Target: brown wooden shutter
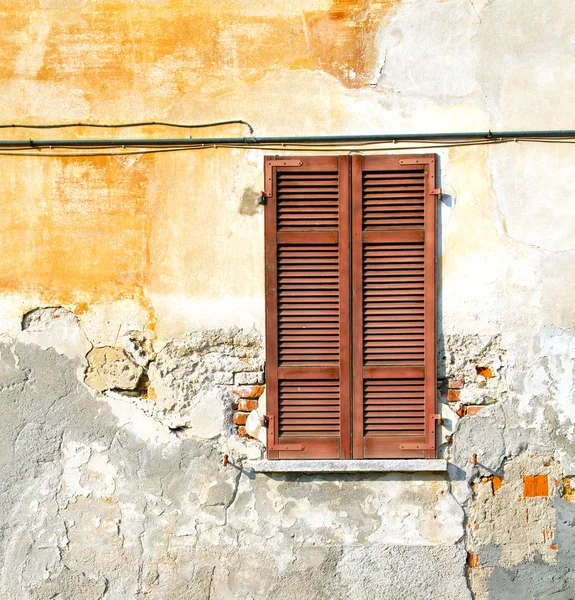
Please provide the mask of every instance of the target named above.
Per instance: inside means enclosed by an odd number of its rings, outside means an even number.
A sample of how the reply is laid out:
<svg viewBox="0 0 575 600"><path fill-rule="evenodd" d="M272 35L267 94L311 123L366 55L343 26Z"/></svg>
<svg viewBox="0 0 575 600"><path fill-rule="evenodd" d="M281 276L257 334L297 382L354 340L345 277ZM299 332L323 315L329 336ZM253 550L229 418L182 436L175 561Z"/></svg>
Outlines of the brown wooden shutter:
<svg viewBox="0 0 575 600"><path fill-rule="evenodd" d="M349 157L265 157L265 167L267 204L265 214L267 315L266 320L267 374L268 458L351 458L350 355Z"/></svg>
<svg viewBox="0 0 575 600"><path fill-rule="evenodd" d="M354 356L353 379L353 457L358 458L435 457L436 350L435 319L435 241L436 224L435 155L416 156L354 156L352 164L352 198L353 348Z"/></svg>

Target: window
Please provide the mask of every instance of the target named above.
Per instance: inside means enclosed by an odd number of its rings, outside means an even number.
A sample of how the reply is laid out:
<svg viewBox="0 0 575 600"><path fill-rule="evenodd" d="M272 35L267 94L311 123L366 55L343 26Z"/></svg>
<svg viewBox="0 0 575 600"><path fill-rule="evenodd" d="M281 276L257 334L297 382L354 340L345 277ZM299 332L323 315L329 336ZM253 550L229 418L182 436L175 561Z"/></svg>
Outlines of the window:
<svg viewBox="0 0 575 600"><path fill-rule="evenodd" d="M416 156L265 157L265 176L267 204L265 208L268 453L270 459L311 459L430 458L435 457L436 397L435 239L436 217L435 155L428 154Z"/></svg>

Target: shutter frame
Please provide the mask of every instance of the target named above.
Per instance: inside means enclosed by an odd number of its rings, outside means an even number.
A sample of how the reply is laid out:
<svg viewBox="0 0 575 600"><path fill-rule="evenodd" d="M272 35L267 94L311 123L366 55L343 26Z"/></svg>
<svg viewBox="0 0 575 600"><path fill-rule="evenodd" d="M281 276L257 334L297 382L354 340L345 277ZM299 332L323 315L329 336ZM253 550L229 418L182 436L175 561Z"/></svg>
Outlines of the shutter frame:
<svg viewBox="0 0 575 600"><path fill-rule="evenodd" d="M436 154L356 157L264 157L266 206L265 212L266 278L266 351L267 409L273 429L268 429L268 459L371 458L433 458L436 454L436 248L437 190L435 186ZM303 293L305 286L293 293L292 307L279 297L278 272L286 283L301 281L309 283L310 273L320 273L326 262L324 277L334 278L333 260L323 257L314 267L306 257L305 246L317 246L310 256L331 257L337 240L339 330L339 362L312 366L300 363L280 364L280 332L282 324L297 321L292 310L320 306ZM302 186L303 195L290 191L295 203L286 202L278 219L278 176L297 180L296 174L316 173L320 181L330 179L337 170L337 229L327 204L333 206L333 198L328 194L314 204L314 181L309 188L309 177L294 185ZM302 400L325 393L310 420L317 425L333 405L333 381L338 381L339 435L333 436L333 421L316 432L293 435L293 429L301 429ZM317 346L302 333L287 337L284 333L283 357L314 355L308 348ZM333 290L320 307L328 312L305 312L302 321L326 328L333 327ZM423 179L422 202L402 189L402 172L418 173ZM375 192L364 205L364 174L367 179L370 171L392 172L384 183L376 181L365 185ZM283 410L291 419L282 436L280 396L284 397ZM394 327L393 320L405 322L391 331L392 337L379 336L378 330ZM364 311L364 286L376 300ZM317 352L328 346L334 351L328 334L317 347ZM364 348L363 328L374 327ZM282 253L291 244L302 252ZM292 268L301 279L285 278ZM292 185L284 181L284 197ZM401 436L388 432L404 428ZM364 256L364 245L374 251ZM305 293L319 298L320 291ZM403 326L412 328L407 338ZM368 267L364 281L364 258ZM397 308L407 309L398 317ZM297 207L305 205L307 209L300 212ZM423 341L418 337L423 329Z"/></svg>
<svg viewBox="0 0 575 600"><path fill-rule="evenodd" d="M266 205L265 211L266 277L266 356L267 412L272 418L268 426L268 459L351 458L350 351L349 287L350 283L349 254L349 157L274 157L266 156L264 162ZM283 342L283 357L295 357L296 361L314 351L301 348L313 346L313 336L305 338L306 316L298 323L298 311L290 311L278 284L278 276L282 277L282 259L285 269L300 269L302 280L286 279L287 271L283 271L284 281L306 281L304 267L321 276L322 260L315 267L305 254L332 256L335 248L337 258L338 364L284 364L281 359L282 339L305 340L301 342ZM324 208L313 218L303 196L309 195L310 205L313 209L314 187L305 187L305 180L312 186L322 186L329 173L337 175L337 227L333 226L329 208ZM339 432L325 430L333 427L334 418L325 420L321 411L333 410L334 382L340 382L337 399ZM320 397L316 404L309 404L310 410L303 408L303 401L312 388L312 397ZM333 206L332 192L316 202L318 206ZM320 430L307 433L304 421L308 416L312 423L318 424ZM313 282L291 293L301 300L305 288L313 287ZM286 426L282 436L282 423L295 423L292 428L301 431L296 435ZM296 336L287 338L287 326L295 328ZM305 179L306 173L318 175L317 181ZM315 245L321 249L319 253L305 253ZM327 268L334 270L333 261L326 257ZM284 201L278 184L283 176ZM290 186L302 186L303 195L293 194L298 190ZM325 307L334 305L332 296L326 300ZM315 304L310 304L310 310L303 314L313 315ZM289 325L280 315L280 308L290 321ZM323 319L332 323L333 317ZM285 181L291 177L295 182ZM294 265L285 266L288 261Z"/></svg>
<svg viewBox="0 0 575 600"><path fill-rule="evenodd" d="M352 260L353 361L353 458L433 458L436 454L436 217L437 212L435 181L436 154L356 157L352 159ZM403 172L414 178L419 168L423 176L422 202L423 215L416 194L403 190L402 185L416 186L412 183L402 183ZM418 248L421 239L423 275L422 302L418 300L418 276L406 277L412 272L417 273ZM371 283L371 303L367 302L368 276L363 273L368 260L380 277L370 279L381 283ZM413 326L422 312L423 340L406 332L419 331ZM380 327L391 327L395 318L400 326L390 335ZM384 314L379 321L367 315L372 313ZM379 348L369 354L368 341ZM417 351L423 347L423 359L420 364ZM372 177L373 186L368 188L367 177ZM403 308L405 298L409 298L409 308ZM394 269L389 280L385 269ZM370 258L367 250L370 246L374 249ZM401 316L388 316L403 311ZM369 196L368 189L377 191ZM368 318L373 319L370 329ZM373 310L374 305L383 310Z"/></svg>

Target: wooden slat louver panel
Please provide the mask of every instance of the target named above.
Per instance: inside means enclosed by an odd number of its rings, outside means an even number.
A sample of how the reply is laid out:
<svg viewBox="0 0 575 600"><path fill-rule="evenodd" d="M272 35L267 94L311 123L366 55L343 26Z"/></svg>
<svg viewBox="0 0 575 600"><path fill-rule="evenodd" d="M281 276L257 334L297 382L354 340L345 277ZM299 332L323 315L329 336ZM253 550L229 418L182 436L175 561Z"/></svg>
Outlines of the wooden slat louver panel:
<svg viewBox="0 0 575 600"><path fill-rule="evenodd" d="M324 432L339 435L340 424L339 403L339 383L335 380L309 380L304 382L298 381L280 381L279 390L279 433L280 437L286 434L304 436Z"/></svg>
<svg viewBox="0 0 575 600"><path fill-rule="evenodd" d="M412 160L408 157L354 157L352 169L352 234L354 358L354 458L433 457L435 452L435 298L434 293L435 271L435 210L434 181L435 161L432 154Z"/></svg>
<svg viewBox="0 0 575 600"><path fill-rule="evenodd" d="M297 459L316 458L345 458L351 455L349 374L350 370L349 309L349 159L345 157L310 157L275 160L269 157L266 161L266 192L268 196L266 215L267 359L267 394L268 413L273 417L272 430L268 430L268 457ZM298 167L288 166L297 162Z"/></svg>
<svg viewBox="0 0 575 600"><path fill-rule="evenodd" d="M423 226L424 212L424 176L423 169L418 168L413 170L389 171L371 171L363 174L363 221L365 229L385 227L390 228L410 228Z"/></svg>
<svg viewBox="0 0 575 600"><path fill-rule="evenodd" d="M422 363L424 358L424 253L423 242L390 242L392 243L364 244L363 259L363 306L364 364L380 364L416 365Z"/></svg>
<svg viewBox="0 0 575 600"><path fill-rule="evenodd" d="M316 363L337 365L339 361L339 274L338 245L311 245L287 244L278 246L278 288L279 366L294 364Z"/></svg>
<svg viewBox="0 0 575 600"><path fill-rule="evenodd" d="M376 381L378 380L364 380L364 431L366 435L383 432L393 432L393 435L424 435L425 412L424 407L424 378L407 380L403 379Z"/></svg>
<svg viewBox="0 0 575 600"><path fill-rule="evenodd" d="M307 172L296 173L290 172L277 174L277 200L278 214L277 219L279 231L294 231L309 228L316 230L332 230L338 228L338 203L339 199L338 170L332 171Z"/></svg>

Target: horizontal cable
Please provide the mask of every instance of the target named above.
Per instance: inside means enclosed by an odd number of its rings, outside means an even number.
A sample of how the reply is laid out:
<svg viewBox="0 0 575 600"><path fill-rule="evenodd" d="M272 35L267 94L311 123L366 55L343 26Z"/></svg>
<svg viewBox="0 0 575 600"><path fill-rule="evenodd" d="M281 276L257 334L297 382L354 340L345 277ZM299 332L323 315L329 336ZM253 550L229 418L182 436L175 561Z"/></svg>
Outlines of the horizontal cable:
<svg viewBox="0 0 575 600"><path fill-rule="evenodd" d="M169 152L218 149L256 149L272 152L330 152L356 154L372 152L400 151L504 144L509 143L575 143L575 137L558 139L526 137L514 139L505 138L461 140L434 144L431 140L424 140L408 145L404 142L365 141L347 145L336 143L275 143L268 143L252 138L256 142L249 142L247 138L238 141L212 140L208 143L197 140L178 140L178 144L163 145L154 142L164 142L169 140L139 140L139 144L127 144L123 141L107 140L97 140L94 145L90 145L90 140L67 140L63 143L43 142L31 142L26 145L22 142L0 142L0 156L57 157L85 157L139 155Z"/></svg>
<svg viewBox="0 0 575 600"><path fill-rule="evenodd" d="M98 128L127 128L145 126L160 126L174 128L183 128L187 129L206 128L234 124L241 124L248 127L250 134L253 134L254 130L247 121L235 119L237 120L230 120L199 124L185 124L157 121L149 121L109 124L102 124L79 122L71 123L49 124L0 124L0 129L14 128L33 129L53 129L79 127Z"/></svg>

